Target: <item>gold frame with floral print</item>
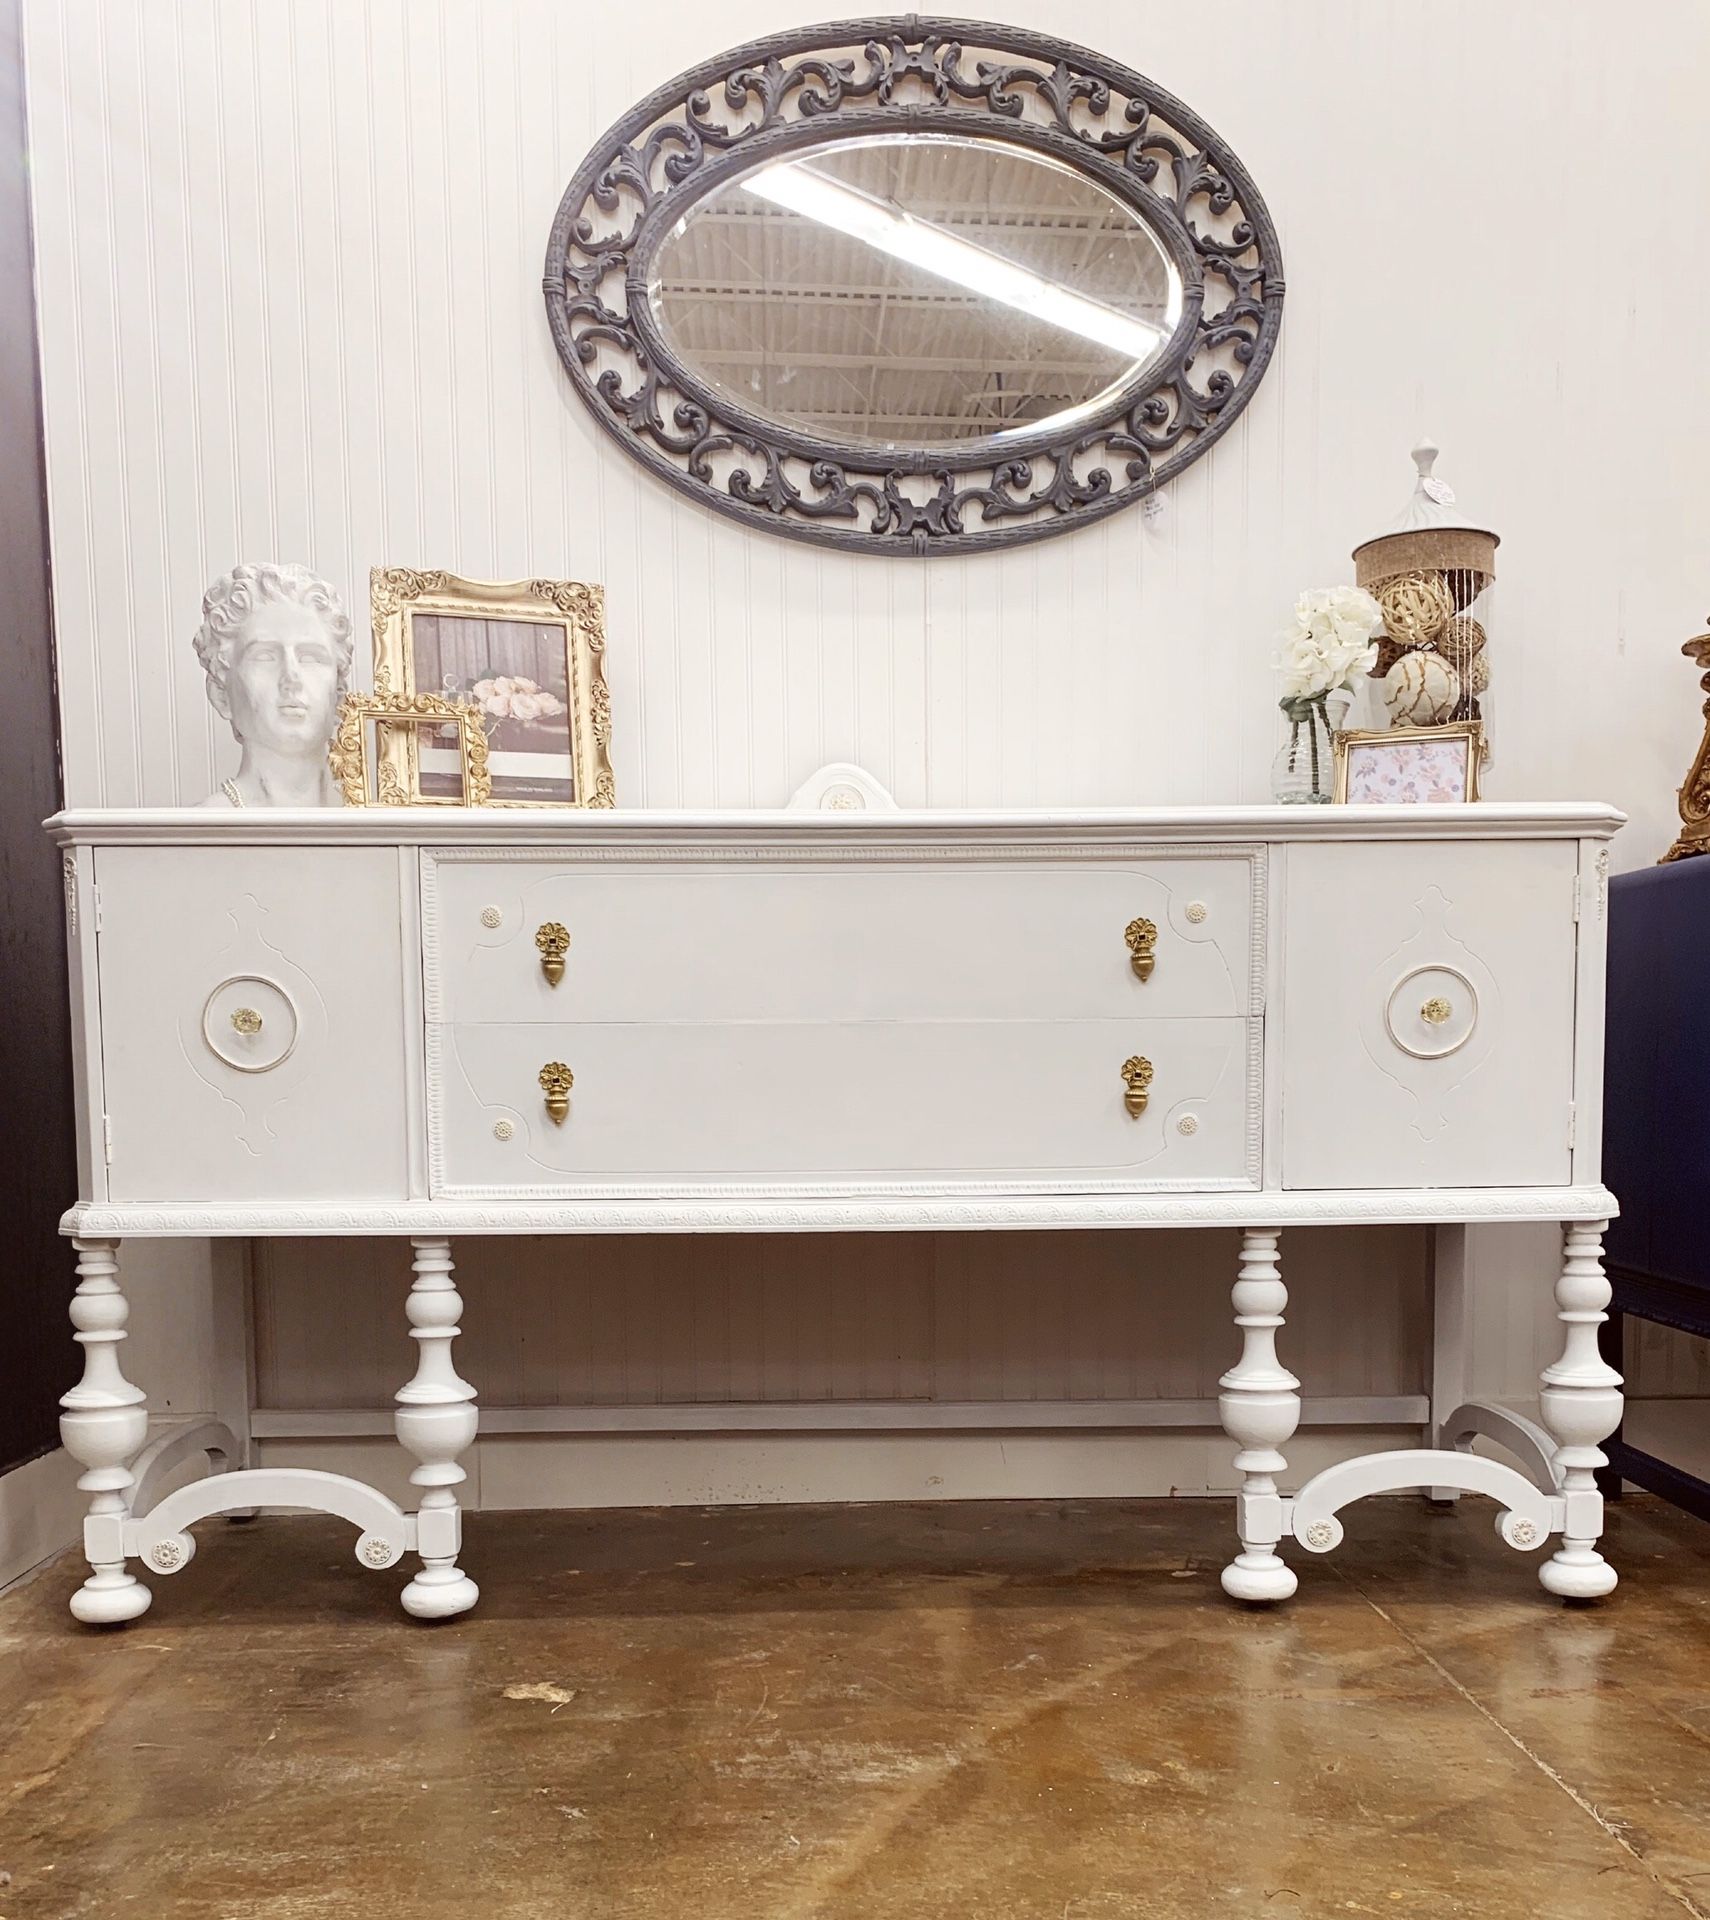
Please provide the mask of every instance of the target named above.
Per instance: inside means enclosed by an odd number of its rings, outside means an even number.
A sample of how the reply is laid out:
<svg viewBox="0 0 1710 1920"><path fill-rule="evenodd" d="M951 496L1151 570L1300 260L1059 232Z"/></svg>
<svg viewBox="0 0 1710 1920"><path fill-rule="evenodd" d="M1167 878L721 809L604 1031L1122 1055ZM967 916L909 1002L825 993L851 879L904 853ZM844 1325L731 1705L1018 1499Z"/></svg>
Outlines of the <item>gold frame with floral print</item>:
<svg viewBox="0 0 1710 1920"><path fill-rule="evenodd" d="M1459 743L1464 760L1463 792L1458 803L1473 803L1479 799L1479 775L1484 739L1482 724L1476 720L1424 726L1397 727L1386 730L1337 732L1333 737L1334 771L1333 800L1337 803L1348 803L1351 778L1350 756L1421 743L1438 744Z"/></svg>

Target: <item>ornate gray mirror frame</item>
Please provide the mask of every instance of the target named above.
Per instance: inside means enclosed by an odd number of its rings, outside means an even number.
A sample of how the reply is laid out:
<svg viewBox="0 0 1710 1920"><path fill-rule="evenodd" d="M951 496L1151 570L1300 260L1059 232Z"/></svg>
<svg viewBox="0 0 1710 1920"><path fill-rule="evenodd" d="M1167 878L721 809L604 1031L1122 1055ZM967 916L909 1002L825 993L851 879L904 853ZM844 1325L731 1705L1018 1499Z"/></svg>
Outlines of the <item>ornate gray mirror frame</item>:
<svg viewBox="0 0 1710 1920"><path fill-rule="evenodd" d="M582 399L617 441L682 492L747 525L847 550L896 555L976 552L1046 538L1141 501L1206 452L1245 406L1272 355L1285 292L1277 237L1261 197L1235 155L1203 120L1147 79L1092 52L1019 28L909 16L849 21L779 33L708 61L642 100L598 142L566 189L548 239L544 291L554 342ZM1038 429L908 450L821 437L746 410L673 352L648 293L657 251L700 200L757 165L839 141L904 132L999 141L1064 163L1137 213L1180 276L1180 316L1164 348L1127 387Z"/></svg>

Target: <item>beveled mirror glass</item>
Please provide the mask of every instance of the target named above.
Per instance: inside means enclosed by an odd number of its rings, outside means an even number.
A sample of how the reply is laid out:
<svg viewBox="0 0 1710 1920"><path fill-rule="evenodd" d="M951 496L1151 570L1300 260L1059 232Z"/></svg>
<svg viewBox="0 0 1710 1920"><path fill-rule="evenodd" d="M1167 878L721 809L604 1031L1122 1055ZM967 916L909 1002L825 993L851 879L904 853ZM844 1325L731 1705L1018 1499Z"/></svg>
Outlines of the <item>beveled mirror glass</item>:
<svg viewBox="0 0 1710 1920"><path fill-rule="evenodd" d="M1035 428L1067 429L1134 382L1161 357L1181 315L1181 279L1150 225L1118 198L1067 165L1002 141L895 133L815 147L736 176L693 206L665 237L651 260L648 294L663 337L681 363L735 405L748 408L781 429L895 450L957 448L979 440L1002 443Z"/></svg>
<svg viewBox="0 0 1710 1920"><path fill-rule="evenodd" d="M642 101L594 148L565 193L549 239L544 293L555 342L583 402L626 449L682 491L751 526L881 554L964 552L1044 537L1142 500L1212 445L1250 397L1275 345L1283 292L1279 249L1262 201L1234 155L1194 113L1143 78L1093 53L1020 29L913 17L794 30L717 57Z"/></svg>

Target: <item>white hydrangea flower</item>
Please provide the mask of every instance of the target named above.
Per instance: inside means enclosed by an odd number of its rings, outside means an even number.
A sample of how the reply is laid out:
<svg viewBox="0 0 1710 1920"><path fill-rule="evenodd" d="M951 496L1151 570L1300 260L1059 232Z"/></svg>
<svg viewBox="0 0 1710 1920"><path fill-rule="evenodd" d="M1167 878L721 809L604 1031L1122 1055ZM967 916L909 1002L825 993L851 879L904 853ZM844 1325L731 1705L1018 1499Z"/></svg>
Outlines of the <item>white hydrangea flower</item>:
<svg viewBox="0 0 1710 1920"><path fill-rule="evenodd" d="M1347 686L1375 665L1378 651L1373 637L1382 627L1382 614L1374 597L1362 588L1340 586L1304 591L1296 601L1294 620L1275 662L1284 679L1284 700L1317 696Z"/></svg>

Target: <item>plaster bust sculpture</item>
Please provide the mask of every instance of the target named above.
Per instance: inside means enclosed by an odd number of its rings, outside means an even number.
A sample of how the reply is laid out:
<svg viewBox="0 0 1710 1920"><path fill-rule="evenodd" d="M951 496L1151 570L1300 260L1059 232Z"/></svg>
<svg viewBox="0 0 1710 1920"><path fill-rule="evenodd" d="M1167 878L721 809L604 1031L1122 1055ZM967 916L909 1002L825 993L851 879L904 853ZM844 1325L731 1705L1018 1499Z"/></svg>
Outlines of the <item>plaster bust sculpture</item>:
<svg viewBox="0 0 1710 1920"><path fill-rule="evenodd" d="M241 750L240 768L202 804L213 807L316 807L342 804L328 765L328 743L335 729L339 698L348 687L353 654L352 624L333 586L298 564L243 564L211 583L203 599L203 621L193 643L206 673L209 704L228 722Z"/></svg>

